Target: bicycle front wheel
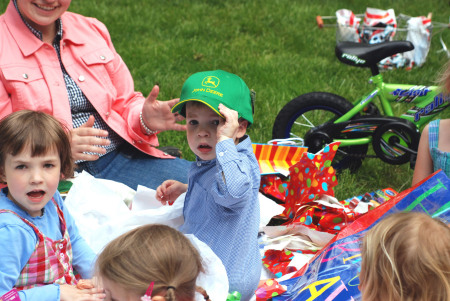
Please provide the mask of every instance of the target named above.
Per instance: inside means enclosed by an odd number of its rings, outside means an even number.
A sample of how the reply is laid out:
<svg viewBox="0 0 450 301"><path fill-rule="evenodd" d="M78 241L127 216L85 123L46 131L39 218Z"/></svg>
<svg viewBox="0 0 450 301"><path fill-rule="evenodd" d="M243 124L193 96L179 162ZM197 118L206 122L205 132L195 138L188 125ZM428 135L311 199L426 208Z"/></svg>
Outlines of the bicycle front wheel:
<svg viewBox="0 0 450 301"><path fill-rule="evenodd" d="M272 138L275 139L300 137L304 138L307 132L319 125L328 122L332 122L353 108L353 105L343 97L331 93L321 92L311 92L297 97L288 102L277 115L273 127ZM355 172L361 165L365 154L367 153L368 145L356 145L352 146L339 148L333 161L333 166L337 169L344 169L348 168ZM308 145L308 152L315 153L319 151L326 145L332 141L315 141L313 145Z"/></svg>

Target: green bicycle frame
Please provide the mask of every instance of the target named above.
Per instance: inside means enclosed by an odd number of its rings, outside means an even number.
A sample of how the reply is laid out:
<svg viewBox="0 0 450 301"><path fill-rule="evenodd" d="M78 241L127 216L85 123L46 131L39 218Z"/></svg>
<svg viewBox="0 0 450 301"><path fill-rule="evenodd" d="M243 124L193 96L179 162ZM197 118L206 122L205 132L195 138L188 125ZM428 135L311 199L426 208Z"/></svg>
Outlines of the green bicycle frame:
<svg viewBox="0 0 450 301"><path fill-rule="evenodd" d="M336 123L348 121L361 111L377 97L380 101L384 116L388 116L395 117L391 103L408 103L414 105L399 117L410 121L420 128L431 120L441 111L449 105L450 95L443 95L439 86L423 86L399 84L392 84L384 83L382 75L378 74L369 78L369 82L375 85L375 89L354 102L354 107L345 114L333 122ZM345 139L335 139L333 140L341 142L341 146L346 146L366 144L371 143L372 137L363 137L365 138Z"/></svg>

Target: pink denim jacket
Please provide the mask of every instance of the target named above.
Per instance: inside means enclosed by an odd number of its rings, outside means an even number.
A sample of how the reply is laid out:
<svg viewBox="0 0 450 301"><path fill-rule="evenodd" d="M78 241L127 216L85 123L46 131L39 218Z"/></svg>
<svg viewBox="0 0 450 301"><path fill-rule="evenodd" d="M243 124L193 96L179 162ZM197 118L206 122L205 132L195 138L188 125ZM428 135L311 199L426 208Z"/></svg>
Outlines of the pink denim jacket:
<svg viewBox="0 0 450 301"><path fill-rule="evenodd" d="M108 31L104 24L93 18L85 17L74 13L66 12L61 17L63 25L63 38L61 42L61 58L68 73L77 83L85 95L108 125L123 138L140 150L150 155L161 158L172 158L155 148L158 144L157 135L145 136L140 127L139 116L145 99L141 92L134 92L134 83L131 75L126 65L114 48ZM6 11L0 18L0 119L14 111L24 109L39 110L51 114L72 128L72 119L68 96L57 54L52 46L37 39L26 26L11 1L8 6Z"/></svg>

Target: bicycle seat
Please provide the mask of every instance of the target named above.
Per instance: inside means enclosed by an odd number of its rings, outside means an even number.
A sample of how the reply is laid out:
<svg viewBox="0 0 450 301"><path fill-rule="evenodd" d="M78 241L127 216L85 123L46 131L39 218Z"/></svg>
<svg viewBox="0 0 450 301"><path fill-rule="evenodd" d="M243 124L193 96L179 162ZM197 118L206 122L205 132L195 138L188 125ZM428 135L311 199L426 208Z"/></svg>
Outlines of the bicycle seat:
<svg viewBox="0 0 450 301"><path fill-rule="evenodd" d="M354 42L341 42L336 45L335 52L338 59L342 62L349 65L359 67L373 67L380 61L385 58L401 52L409 51L414 49L414 45L409 41L389 41L384 43L372 44L365 44Z"/></svg>

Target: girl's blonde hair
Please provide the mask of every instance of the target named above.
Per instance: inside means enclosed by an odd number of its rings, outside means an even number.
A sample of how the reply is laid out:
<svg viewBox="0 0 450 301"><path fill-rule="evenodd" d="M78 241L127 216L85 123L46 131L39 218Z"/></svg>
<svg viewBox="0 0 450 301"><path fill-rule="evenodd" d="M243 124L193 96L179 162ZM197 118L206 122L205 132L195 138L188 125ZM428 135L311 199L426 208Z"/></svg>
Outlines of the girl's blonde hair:
<svg viewBox="0 0 450 301"><path fill-rule="evenodd" d="M447 63L440 73L438 83L442 88L444 93L450 93L450 61L447 62Z"/></svg>
<svg viewBox="0 0 450 301"><path fill-rule="evenodd" d="M165 291L165 300L171 301L176 300L194 300L196 288L196 278L203 269L200 256L197 250L182 233L166 225L151 224L136 228L120 236L109 243L97 258L96 269L97 273L100 278L104 277L121 287L138 295L143 296L152 281L154 285L152 296Z"/></svg>
<svg viewBox="0 0 450 301"><path fill-rule="evenodd" d="M25 149L29 147L31 151L31 156L37 156L44 155L49 151L54 149L58 152L61 163L61 174L67 178L73 175L74 162L72 156L70 145L69 131L65 126L52 116L43 112L27 110L22 110L10 114L0 121L0 174L3 175L5 160L7 154L14 156L20 153Z"/></svg>
<svg viewBox="0 0 450 301"><path fill-rule="evenodd" d="M360 278L360 285L363 301L408 301L450 301L450 229L446 224L423 213L411 212L394 213L381 221L366 233L363 239L362 252L362 260Z"/></svg>

